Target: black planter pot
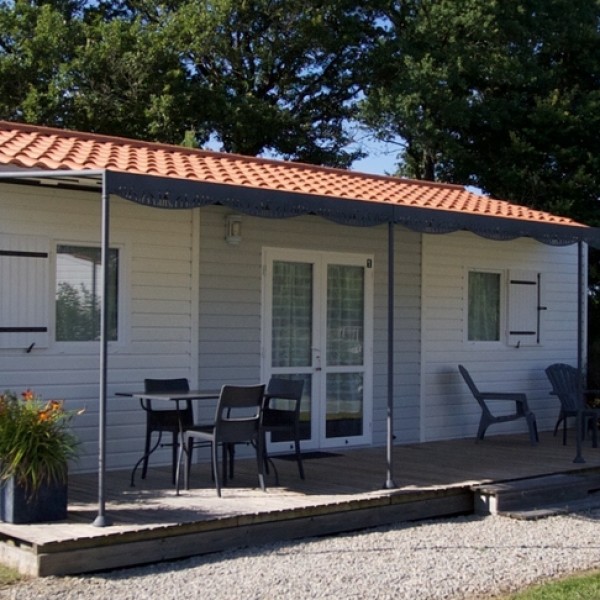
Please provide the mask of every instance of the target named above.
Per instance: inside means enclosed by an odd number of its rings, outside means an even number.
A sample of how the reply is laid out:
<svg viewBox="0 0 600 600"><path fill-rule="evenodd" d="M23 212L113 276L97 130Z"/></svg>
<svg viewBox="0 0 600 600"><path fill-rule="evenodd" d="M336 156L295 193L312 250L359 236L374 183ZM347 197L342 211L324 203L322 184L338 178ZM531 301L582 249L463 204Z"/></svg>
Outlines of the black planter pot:
<svg viewBox="0 0 600 600"><path fill-rule="evenodd" d="M33 496L22 486L15 483L14 479L9 479L0 486L0 520L10 523L19 524L58 521L67 519L67 507L68 497L67 482L55 483L48 485L42 485Z"/></svg>

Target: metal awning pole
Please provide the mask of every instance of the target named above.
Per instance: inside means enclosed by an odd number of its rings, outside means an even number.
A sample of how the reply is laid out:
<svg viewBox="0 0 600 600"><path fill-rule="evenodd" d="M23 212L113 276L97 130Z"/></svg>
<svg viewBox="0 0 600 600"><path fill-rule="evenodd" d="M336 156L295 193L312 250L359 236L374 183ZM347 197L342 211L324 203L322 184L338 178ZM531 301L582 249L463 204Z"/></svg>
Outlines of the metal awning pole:
<svg viewBox="0 0 600 600"><path fill-rule="evenodd" d="M583 346L585 337L584 332L585 323L584 322L584 304L586 295L584 271L585 264L584 255L584 246L582 241L578 241L578 263L577 308L577 353L578 383L578 408L576 420L576 456L574 460L575 463L585 463L582 453L582 447L583 427L581 410L583 409L583 362L584 350Z"/></svg>
<svg viewBox="0 0 600 600"><path fill-rule="evenodd" d="M387 353L388 357L387 374L387 434L386 457L387 472L384 487L386 489L392 489L397 487L393 477L393 451L394 429L394 417L393 413L394 403L394 302L395 298L394 289L394 272L395 268L394 251L394 223L391 219L388 225L388 346Z"/></svg>
<svg viewBox="0 0 600 600"><path fill-rule="evenodd" d="M110 269L109 258L110 223L110 196L107 191L106 180L106 173L102 175L102 226L101 235L102 239L101 252L102 273L101 282L101 293L102 297L101 308L100 337L100 368L99 405L98 454L98 514L93 523L94 526L103 527L110 524L105 514L106 429L107 395L107 357L108 303L109 273Z"/></svg>

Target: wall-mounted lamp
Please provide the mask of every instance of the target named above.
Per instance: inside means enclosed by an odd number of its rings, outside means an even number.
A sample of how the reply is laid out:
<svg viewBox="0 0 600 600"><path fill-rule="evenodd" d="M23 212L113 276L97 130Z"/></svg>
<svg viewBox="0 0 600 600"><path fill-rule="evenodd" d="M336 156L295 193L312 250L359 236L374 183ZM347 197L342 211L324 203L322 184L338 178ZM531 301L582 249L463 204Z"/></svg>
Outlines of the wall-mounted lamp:
<svg viewBox="0 0 600 600"><path fill-rule="evenodd" d="M237 245L241 242L242 224L242 217L239 215L231 214L226 217L225 238L226 242L231 245Z"/></svg>

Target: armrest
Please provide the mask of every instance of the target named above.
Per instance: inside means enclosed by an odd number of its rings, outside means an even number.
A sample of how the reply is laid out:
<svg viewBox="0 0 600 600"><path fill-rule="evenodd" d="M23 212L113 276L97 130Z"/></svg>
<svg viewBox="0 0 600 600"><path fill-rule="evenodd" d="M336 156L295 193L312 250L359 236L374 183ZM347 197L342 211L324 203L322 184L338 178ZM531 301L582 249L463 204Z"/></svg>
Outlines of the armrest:
<svg viewBox="0 0 600 600"><path fill-rule="evenodd" d="M480 397L484 400L502 400L518 402L527 402L526 394L522 393L513 393L491 392L480 392Z"/></svg>

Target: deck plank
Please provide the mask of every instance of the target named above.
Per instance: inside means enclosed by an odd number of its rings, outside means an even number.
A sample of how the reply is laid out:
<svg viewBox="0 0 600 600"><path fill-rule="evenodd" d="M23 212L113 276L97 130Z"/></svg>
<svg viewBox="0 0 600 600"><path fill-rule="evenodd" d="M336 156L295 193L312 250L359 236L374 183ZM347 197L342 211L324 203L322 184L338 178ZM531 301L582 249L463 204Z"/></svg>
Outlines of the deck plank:
<svg viewBox="0 0 600 600"><path fill-rule="evenodd" d="M434 442L396 446L393 455L393 478L398 487L391 490L383 489L387 473L385 448L356 449L305 461L306 480L300 480L295 461L273 459L279 475L280 486L275 486L273 473L269 475L267 493L258 488L255 460L237 459L235 476L218 499L207 463L193 465L190 490L184 490L177 496L171 483L169 467L150 468L146 481L137 478L135 487L130 486L129 471L111 471L106 474L106 514L113 524L100 529L91 525L97 513L97 475L76 474L69 477L69 520L60 523L29 525L0 524L0 561L21 563L35 575L71 573L163 560L235 546L359 528L385 523L469 512L474 504L471 486L558 473L600 472L600 450L584 447L585 464L574 464L574 446L562 446L560 439L545 431L538 446L531 446L526 435L492 436L479 443L472 439ZM15 547L21 549L17 559L12 557Z"/></svg>

